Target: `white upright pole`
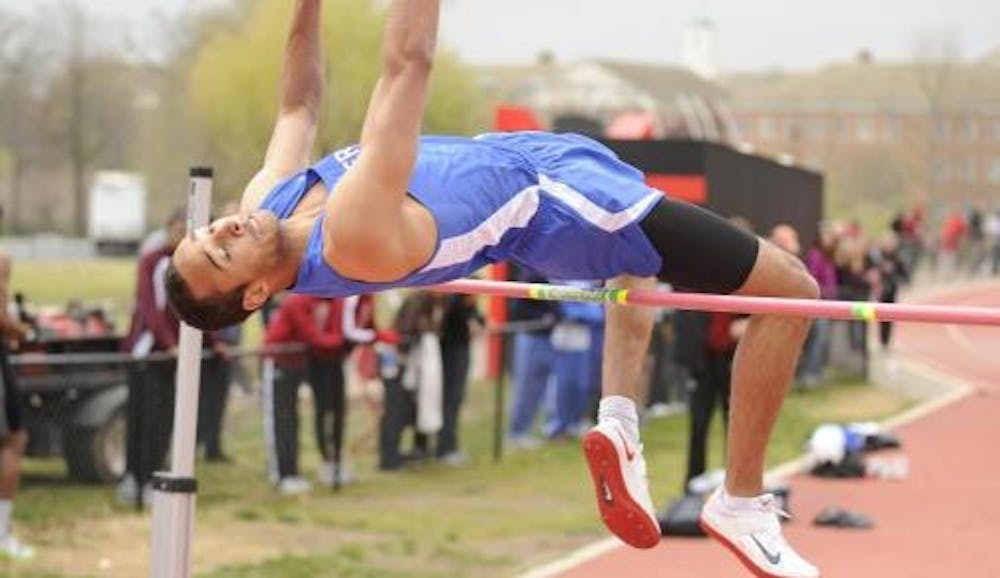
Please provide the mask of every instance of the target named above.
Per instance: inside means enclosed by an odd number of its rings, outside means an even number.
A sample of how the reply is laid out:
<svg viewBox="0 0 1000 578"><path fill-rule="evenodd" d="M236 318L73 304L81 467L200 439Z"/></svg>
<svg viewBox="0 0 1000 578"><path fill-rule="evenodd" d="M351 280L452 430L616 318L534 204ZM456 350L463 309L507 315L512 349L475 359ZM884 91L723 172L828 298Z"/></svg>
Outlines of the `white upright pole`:
<svg viewBox="0 0 1000 578"><path fill-rule="evenodd" d="M176 396L172 444L172 460L170 472L159 472L153 475L153 519L150 578L189 578L194 525L194 511L197 482L194 476L194 459L202 343L202 332L181 322L176 377ZM211 204L212 168L197 167L191 169L187 211L187 224L188 234L207 223Z"/></svg>

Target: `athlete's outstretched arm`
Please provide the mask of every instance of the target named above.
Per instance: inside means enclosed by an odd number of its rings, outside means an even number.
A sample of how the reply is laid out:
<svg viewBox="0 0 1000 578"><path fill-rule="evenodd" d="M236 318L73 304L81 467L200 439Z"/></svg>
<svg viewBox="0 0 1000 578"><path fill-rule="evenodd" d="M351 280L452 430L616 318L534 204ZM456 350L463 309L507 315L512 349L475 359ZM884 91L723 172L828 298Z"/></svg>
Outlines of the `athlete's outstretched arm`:
<svg viewBox="0 0 1000 578"><path fill-rule="evenodd" d="M360 160L396 195L403 195L414 163L435 49L439 16L439 0L395 0L392 4L384 33L382 72L375 88L367 113L361 136L362 155ZM368 149L373 153L366 155Z"/></svg>
<svg viewBox="0 0 1000 578"><path fill-rule="evenodd" d="M361 152L356 164L342 179L327 205L326 260L345 273L352 273L370 279L409 272L426 252L428 239L433 237L433 224L429 223L426 215L416 215L414 209L405 202L409 178L414 166L437 37L439 0L394 0L389 10L383 42L382 70L369 105L361 137Z"/></svg>
<svg viewBox="0 0 1000 578"><path fill-rule="evenodd" d="M256 209L263 196L280 180L303 169L309 164L317 130L325 80L324 62L320 30L321 0L296 0L293 19L286 45L284 57L278 117L264 159L263 166L244 191L241 208L246 211Z"/></svg>

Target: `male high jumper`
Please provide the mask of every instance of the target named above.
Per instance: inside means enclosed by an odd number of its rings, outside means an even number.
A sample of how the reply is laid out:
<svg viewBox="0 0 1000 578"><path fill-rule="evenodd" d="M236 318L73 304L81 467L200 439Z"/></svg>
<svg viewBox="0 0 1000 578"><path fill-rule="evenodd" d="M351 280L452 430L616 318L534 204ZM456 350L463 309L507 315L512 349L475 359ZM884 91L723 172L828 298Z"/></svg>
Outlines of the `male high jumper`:
<svg viewBox="0 0 1000 578"><path fill-rule="evenodd" d="M262 167L243 192L241 211L197 230L177 248L168 276L169 298L182 320L207 331L240 322L277 292L285 290L331 297L434 284L463 277L490 263L507 260L551 278L606 279L616 288L645 288L661 279L684 289L747 295L816 298L816 284L796 259L699 208L669 199L645 185L642 174L599 144L580 136L539 133L488 134L473 138L419 136L437 36L439 0L394 0L389 9L383 41L382 67L357 146L339 150L311 165L324 79L319 23L320 0L298 0L285 55L279 116ZM749 323L734 361L726 484L706 502L701 523L759 576L814 577L820 574L783 540L774 498L761 490L765 450L809 324L805 319L756 315ZM660 534L648 488L635 402L640 390L640 372L654 320L651 310L612 305L608 309L599 421L583 441L602 519L612 532L631 545L645 549L659 544Z"/></svg>

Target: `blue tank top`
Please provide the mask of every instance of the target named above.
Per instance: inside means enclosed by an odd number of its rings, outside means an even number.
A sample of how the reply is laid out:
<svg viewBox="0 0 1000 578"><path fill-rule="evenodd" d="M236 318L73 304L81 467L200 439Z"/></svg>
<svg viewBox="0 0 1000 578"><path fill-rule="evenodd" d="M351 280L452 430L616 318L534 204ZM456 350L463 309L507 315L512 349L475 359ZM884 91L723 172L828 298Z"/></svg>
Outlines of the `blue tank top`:
<svg viewBox="0 0 1000 578"><path fill-rule="evenodd" d="M642 173L624 163L603 145L577 135L555 135L547 133L502 133L471 138L453 137L421 137L418 156L408 189L409 195L428 209L437 223L438 242L428 263L394 282L374 283L352 280L341 275L323 259L325 218L319 215L302 259L293 292L333 297L376 292L391 288L430 285L468 276L487 264L508 260L553 279L604 279L623 274L653 276L660 270L661 258L637 224L663 195L645 185ZM283 219L290 216L307 191L320 181L330 193L358 158L360 148L353 146L332 153L308 169L278 184L263 200L260 207Z"/></svg>

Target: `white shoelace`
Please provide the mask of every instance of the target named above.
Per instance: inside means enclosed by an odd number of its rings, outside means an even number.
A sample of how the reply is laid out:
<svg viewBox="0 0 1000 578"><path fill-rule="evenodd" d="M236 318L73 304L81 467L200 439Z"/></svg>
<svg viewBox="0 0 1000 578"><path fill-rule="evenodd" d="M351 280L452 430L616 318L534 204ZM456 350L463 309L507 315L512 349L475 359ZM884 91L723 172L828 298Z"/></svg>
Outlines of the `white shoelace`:
<svg viewBox="0 0 1000 578"><path fill-rule="evenodd" d="M774 495L769 492L758 497L754 505L756 509L766 514L771 514L783 519L791 519L792 517L788 512L782 509Z"/></svg>

